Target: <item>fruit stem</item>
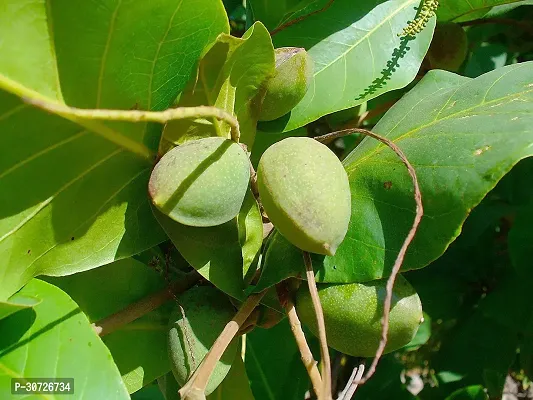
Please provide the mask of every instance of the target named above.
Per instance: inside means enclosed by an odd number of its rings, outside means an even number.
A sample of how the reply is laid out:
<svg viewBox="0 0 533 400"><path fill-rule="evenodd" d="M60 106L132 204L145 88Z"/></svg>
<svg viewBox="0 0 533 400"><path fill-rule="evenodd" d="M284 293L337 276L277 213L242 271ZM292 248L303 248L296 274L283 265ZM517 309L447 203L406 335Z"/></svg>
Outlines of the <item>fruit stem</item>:
<svg viewBox="0 0 533 400"><path fill-rule="evenodd" d="M174 298L175 293L180 293L185 291L194 285L202 277L195 271L185 274L180 278L171 283L164 289L158 292L152 294L101 320L94 323L93 327L99 336L104 336L133 321L145 315L159 307L166 302Z"/></svg>
<svg viewBox="0 0 533 400"><path fill-rule="evenodd" d="M266 293L266 289L262 292L251 294L242 304L240 308L232 320L226 324L224 329L219 336L194 373L184 386L178 391L183 400L192 400L200 393L204 392L210 377L218 361L219 361L227 347L231 342L248 317L252 312Z"/></svg>
<svg viewBox="0 0 533 400"><path fill-rule="evenodd" d="M318 396L319 400L332 400L331 389L331 364L327 342L323 310L319 297L310 254L304 250L303 254L304 262L306 269L306 274L308 286L317 320L322 362L321 361L322 388L321 392Z"/></svg>
<svg viewBox="0 0 533 400"><path fill-rule="evenodd" d="M138 122L154 122L163 124L174 120L204 118L215 118L226 122L231 128L231 139L239 144L240 138L240 130L238 120L231 114L220 108L209 106L185 107L172 108L162 111L122 110L98 109L83 109L72 107L59 103L36 98L22 97L25 102L52 113L60 115L81 125L124 148L134 153L154 161L155 157L149 149L140 143L112 130L105 125L99 124L94 120Z"/></svg>
<svg viewBox="0 0 533 400"><path fill-rule="evenodd" d="M371 378L375 371L378 363L386 347L389 325L389 315L391 307L394 283L402 265L405 257L406 252L414 237L424 214L422 201L422 197L416 171L400 148L390 140L382 136L368 130L359 128L353 128L330 133L314 138L321 142L355 133L360 133L373 138L381 142L393 150L398 156L406 167L413 183L414 191L414 198L416 205L416 210L414 220L411 228L399 251L386 285L386 294L383 307L383 316L381 320L382 329L380 342L374 358L367 372L363 378L354 382L357 384L363 384Z"/></svg>
<svg viewBox="0 0 533 400"><path fill-rule="evenodd" d="M310 379L315 393L318 397L320 395L322 388L322 379L318 370L317 363L314 358L307 342L298 316L294 304L280 283L277 287L278 295L281 304L285 309L290 325L291 329L300 352L302 362L307 370Z"/></svg>

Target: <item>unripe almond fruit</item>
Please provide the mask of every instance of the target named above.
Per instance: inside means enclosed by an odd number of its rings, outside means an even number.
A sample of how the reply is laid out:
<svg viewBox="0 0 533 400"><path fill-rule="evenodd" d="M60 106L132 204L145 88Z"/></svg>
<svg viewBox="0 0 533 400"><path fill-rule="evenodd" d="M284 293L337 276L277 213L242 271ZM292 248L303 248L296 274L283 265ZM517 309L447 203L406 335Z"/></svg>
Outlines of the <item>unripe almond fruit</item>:
<svg viewBox="0 0 533 400"><path fill-rule="evenodd" d="M219 137L210 137L187 142L174 148L165 154L157 164L152 172L149 183L149 193L153 203L159 210L174 220L185 225L201 227L220 225L234 218L239 212L248 188L250 173L248 156L238 144L230 140Z"/></svg>
<svg viewBox="0 0 533 400"><path fill-rule="evenodd" d="M284 48L275 49L275 59L276 69L274 75L266 82L266 92L259 117L259 121L270 121L278 118L286 114L294 108L302 99L307 91L311 81L313 73L313 63L305 49L301 48L286 47Z"/></svg>
<svg viewBox="0 0 533 400"><path fill-rule="evenodd" d="M260 160L258 167L258 188L262 204L270 220L282 235L293 244L303 250L319 254L334 255L338 247L346 235L351 214L351 195L347 173L336 155L326 146L313 139L306 137L290 137L274 144L265 151Z"/></svg>
<svg viewBox="0 0 533 400"><path fill-rule="evenodd" d="M179 303L174 310L170 319L168 338L169 357L174 376L179 385L183 386L198 367L227 323L233 318L235 310L228 298L215 288L206 286L191 288L177 298ZM236 356L239 340L235 338L227 348L221 358L217 363L206 389L206 396L214 391L222 381L229 371Z"/></svg>
<svg viewBox="0 0 533 400"><path fill-rule="evenodd" d="M334 284L318 285L319 298L323 309L327 340L329 346L345 354L362 357L369 357L374 356L381 338L381 318L383 314L383 303L386 292L386 279L366 283ZM385 350L385 354L398 349L409 343L416 333L420 324L423 320L422 308L420 298L407 280L400 275L397 279L393 291L392 304L389 320L388 340ZM310 329L313 334L318 335L316 317L307 285L303 284L297 293L296 300L296 310L302 322Z"/></svg>

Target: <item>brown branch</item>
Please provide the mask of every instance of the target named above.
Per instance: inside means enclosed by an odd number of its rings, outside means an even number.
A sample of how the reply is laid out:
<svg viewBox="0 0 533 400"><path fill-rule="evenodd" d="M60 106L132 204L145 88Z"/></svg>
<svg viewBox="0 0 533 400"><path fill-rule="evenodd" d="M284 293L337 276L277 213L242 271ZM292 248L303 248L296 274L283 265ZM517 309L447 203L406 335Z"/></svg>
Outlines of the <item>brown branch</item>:
<svg viewBox="0 0 533 400"><path fill-rule="evenodd" d="M133 321L143 316L159 307L166 302L174 298L175 293L180 293L192 287L202 277L195 271L186 274L178 280L175 281L163 290L152 294L101 320L94 323L93 327L99 336L104 336Z"/></svg>
<svg viewBox="0 0 533 400"><path fill-rule="evenodd" d="M251 294L244 302L232 320L226 324L224 329L191 377L188 381L179 391L181 398L185 400L191 400L195 399L204 392L210 377L217 363L220 359L226 349L245 322L248 317L252 312L266 293L266 290L259 293Z"/></svg>
<svg viewBox="0 0 533 400"><path fill-rule="evenodd" d="M307 342L298 316L294 304L288 295L282 283L276 286L280 303L284 307L290 324L291 329L300 352L302 362L304 365L307 371L315 393L319 397L322 389L322 379L311 351Z"/></svg>
<svg viewBox="0 0 533 400"><path fill-rule="evenodd" d="M329 0L327 4L323 7L320 9L296 18L285 23L276 28L270 32L270 35L273 36L283 30L304 20L313 15L324 12L325 11L333 4L334 0Z"/></svg>
<svg viewBox="0 0 533 400"><path fill-rule="evenodd" d="M321 364L322 388L321 392L318 396L319 400L331 400L331 364L327 342L323 310L320 302L310 254L304 250L303 254L304 262L306 269L306 275L308 286L317 320L318 333L322 360Z"/></svg>
<svg viewBox="0 0 533 400"><path fill-rule="evenodd" d="M532 31L533 29L530 23L509 18L489 18L485 19L479 19L468 21L463 22L459 22L459 26L471 26L489 24L500 24L513 26L521 28L528 31Z"/></svg>
<svg viewBox="0 0 533 400"><path fill-rule="evenodd" d="M381 339L373 361L365 376L356 382L358 384L364 384L374 373L378 363L386 347L389 324L389 315L391 307L392 297L392 292L396 278L403 263L406 252L415 235L424 213L423 210L422 197L416 172L403 152L398 146L388 139L370 131L358 128L360 129L350 129L342 131L334 132L315 138L319 141L327 140L332 137L338 137L357 132L371 137L381 142L391 148L398 156L402 161L406 167L412 180L414 189L414 198L416 205L416 212L413 224L398 254L387 282L383 310L384 314L381 320L382 330Z"/></svg>
<svg viewBox="0 0 533 400"><path fill-rule="evenodd" d="M360 363L358 367L354 368L350 377L344 389L339 396L337 400L351 400L358 386L358 382L360 381L362 376L364 372L364 367L365 369L364 363Z"/></svg>

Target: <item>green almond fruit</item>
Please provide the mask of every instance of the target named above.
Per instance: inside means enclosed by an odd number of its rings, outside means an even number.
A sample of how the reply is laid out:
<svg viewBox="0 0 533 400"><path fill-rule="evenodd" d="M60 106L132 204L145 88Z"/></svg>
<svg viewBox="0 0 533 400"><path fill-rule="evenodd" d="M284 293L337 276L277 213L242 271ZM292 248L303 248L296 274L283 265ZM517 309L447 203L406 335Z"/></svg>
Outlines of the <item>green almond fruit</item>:
<svg viewBox="0 0 533 400"><path fill-rule="evenodd" d="M236 143L230 140L219 137L211 137L187 142L174 148L165 154L157 164L152 172L149 183L149 194L154 205L161 211L172 219L184 225L202 227L219 225L229 221L238 214L247 191L250 175L249 159L245 151Z"/></svg>
<svg viewBox="0 0 533 400"><path fill-rule="evenodd" d="M262 204L270 220L282 235L293 244L303 250L319 254L334 255L338 247L346 235L351 214L351 195L347 173L336 155L326 146L313 139L306 137L290 137L274 144L265 151L260 160L258 167L258 188Z"/></svg>
<svg viewBox="0 0 533 400"><path fill-rule="evenodd" d="M275 61L276 69L274 75L266 82L266 93L262 103L261 111L259 117L259 121L270 121L278 118L290 112L303 98L307 91L313 76L313 63L307 52L302 48L287 47L283 48L275 49Z"/></svg>
<svg viewBox="0 0 533 400"><path fill-rule="evenodd" d="M168 336L168 351L173 374L178 384L182 387L197 368L225 326L234 316L235 310L228 298L221 292L215 288L206 286L200 286L188 290L178 297L178 304L171 315ZM227 348L216 366L207 386L205 394L208 395L215 390L225 377L229 371L237 353L239 339L234 339Z"/></svg>
<svg viewBox="0 0 533 400"><path fill-rule="evenodd" d="M386 292L386 279L366 283L336 284L318 285L319 297L323 308L327 340L329 346L345 354L361 357L369 357L374 356L379 344L381 336L381 320L383 313L383 303ZM422 308L420 298L412 287L403 276L399 275L394 286L391 311L389 315L389 322L388 341L384 353L392 352L408 344L414 337L423 319ZM311 297L306 284L302 284L296 295L296 310L301 320L311 331L314 335L318 335L315 315Z"/></svg>
<svg viewBox="0 0 533 400"><path fill-rule="evenodd" d="M457 23L439 23L437 24L427 57L429 61L431 69L441 69L454 72L458 70L466 58L468 51L468 40L467 35L463 28Z"/></svg>

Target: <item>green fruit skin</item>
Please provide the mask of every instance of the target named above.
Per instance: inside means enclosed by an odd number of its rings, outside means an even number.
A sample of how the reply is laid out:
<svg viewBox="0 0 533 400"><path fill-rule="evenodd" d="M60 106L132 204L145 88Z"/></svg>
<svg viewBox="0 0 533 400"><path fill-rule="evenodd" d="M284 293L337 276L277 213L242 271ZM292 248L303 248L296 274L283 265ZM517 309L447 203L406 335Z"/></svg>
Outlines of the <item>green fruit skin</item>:
<svg viewBox="0 0 533 400"><path fill-rule="evenodd" d="M168 352L173 374L179 385L183 386L199 365L225 326L234 316L235 310L231 303L226 296L213 287L202 286L190 289L178 297L179 304L183 309L185 316L185 321L179 306L177 305L172 314L170 319L168 335ZM222 381L229 371L237 353L238 346L240 341L237 339L232 341L217 364L206 388L206 396L214 391Z"/></svg>
<svg viewBox="0 0 533 400"><path fill-rule="evenodd" d="M381 336L381 319L383 312L383 303L386 292L386 279L366 283L336 284L318 285L319 297L323 308L327 340L329 346L345 354L361 357L370 357L375 355ZM404 346L410 342L416 333L423 319L421 302L417 294L407 280L400 275L397 278L393 292L392 305L389 321L388 339L385 353L391 352ZM318 335L316 320L311 298L306 284L302 284L296 296L296 310L302 322L311 330L313 334Z"/></svg>
<svg viewBox="0 0 533 400"><path fill-rule="evenodd" d="M239 212L248 188L250 173L248 157L244 150L236 143L230 140L219 137L211 137L187 142L174 148L165 154L157 164L152 172L149 183L149 194L154 205L165 214L174 220L185 225L201 227L220 225L234 218Z"/></svg>
<svg viewBox="0 0 533 400"><path fill-rule="evenodd" d="M276 143L267 149L260 160L258 168L258 188L262 204L270 220L283 236L294 245L305 251L333 256L346 234L351 214L351 195L347 173L336 155L326 146L313 139L306 137L290 137Z"/></svg>
<svg viewBox="0 0 533 400"><path fill-rule="evenodd" d="M458 70L466 58L468 51L468 41L467 34L461 26L455 23L439 23L436 28L434 34L427 56L432 69L441 69L453 72Z"/></svg>
<svg viewBox="0 0 533 400"><path fill-rule="evenodd" d="M313 76L313 64L312 60L304 49L288 47L289 48L280 48L275 50L276 62L276 69L274 74L268 81L266 85L266 92L259 117L259 121L270 121L278 118L290 112L303 98L307 91Z"/></svg>

